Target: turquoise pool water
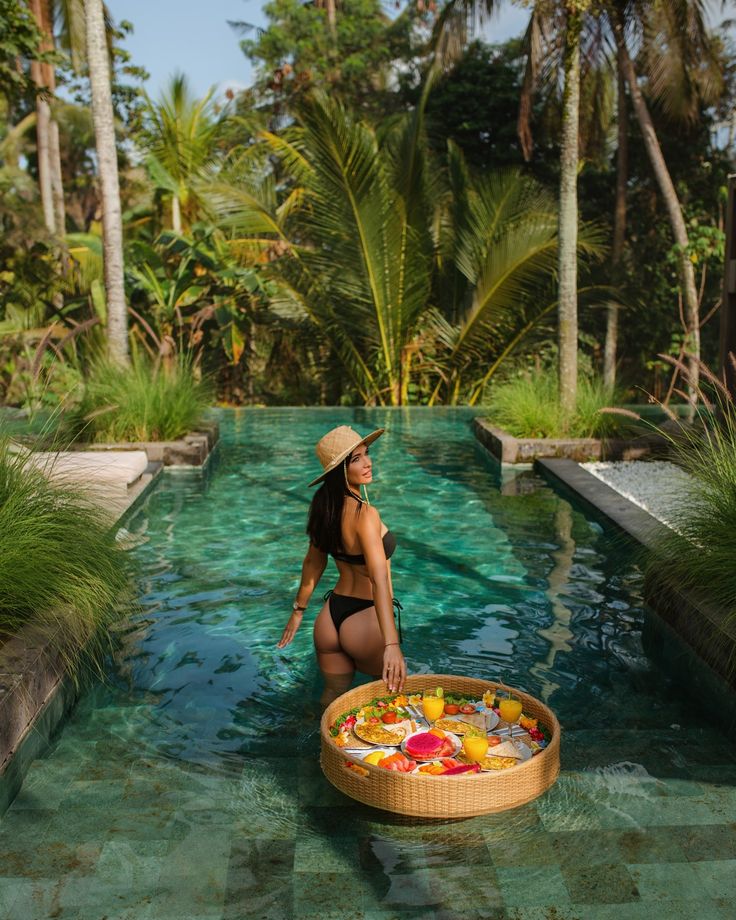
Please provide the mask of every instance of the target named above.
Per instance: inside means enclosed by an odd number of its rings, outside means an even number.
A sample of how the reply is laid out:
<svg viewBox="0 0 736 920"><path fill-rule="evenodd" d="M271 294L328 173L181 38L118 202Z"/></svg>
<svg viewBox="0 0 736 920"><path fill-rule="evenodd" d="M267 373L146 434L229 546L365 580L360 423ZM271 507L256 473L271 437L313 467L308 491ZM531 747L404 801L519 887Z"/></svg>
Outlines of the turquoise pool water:
<svg viewBox="0 0 736 920"><path fill-rule="evenodd" d="M46 755L33 764L19 796L0 822L0 917L159 920L218 918L519 918L732 918L736 859L736 755L714 724L701 724L678 673L662 671L642 650L642 577L629 551L608 531L564 500L530 472L502 476L471 436L469 411L282 410L223 412L221 449L208 475L168 474L128 524L142 568L139 609L124 623L106 683L87 691ZM317 720L318 676L308 627L284 653L274 647L294 599L305 542L306 484L317 471L312 446L327 427L348 422L364 432L384 423L389 431L373 448L377 481L370 493L400 544L393 561L395 591L404 603L405 650L412 672L451 671L506 680L545 699L557 712L564 728L563 774L545 797L512 812L465 821L424 824L366 809L332 789L319 773ZM320 592L332 586L329 568Z"/></svg>

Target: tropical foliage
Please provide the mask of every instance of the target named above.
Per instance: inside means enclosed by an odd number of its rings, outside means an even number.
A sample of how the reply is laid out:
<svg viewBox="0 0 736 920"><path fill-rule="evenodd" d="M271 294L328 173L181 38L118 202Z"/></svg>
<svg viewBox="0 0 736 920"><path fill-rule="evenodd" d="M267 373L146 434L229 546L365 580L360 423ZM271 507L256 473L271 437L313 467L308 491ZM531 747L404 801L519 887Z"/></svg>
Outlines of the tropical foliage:
<svg viewBox="0 0 736 920"><path fill-rule="evenodd" d="M266 7L268 27L259 32L237 25L258 74L253 88L225 99L195 95L181 73L154 99L134 84L144 76L123 51L128 24L108 27L122 222L123 307L130 345L157 366L182 360L212 382L218 398L227 402L479 403L500 369L507 378L529 351L547 350L558 338L560 133L566 23L565 4L529 4L529 32L500 48L469 41L475 16L495 5L484 2L408 3L391 12L374 0L315 3L275 0ZM658 353L682 354L692 344L693 320L679 321L684 259L697 266L700 324L717 308L719 212L731 152L722 122L734 106L733 55L724 37L707 30L696 0L676 4L596 4L585 10L580 35L581 74L578 244L564 258L579 273L576 306L581 356L595 369L618 367L625 383L666 392L670 383ZM98 166L80 4L40 3L41 17L34 23L19 0L0 6L9 27L5 106L0 115L0 399L33 408L75 398L110 339L112 303L104 269ZM53 100L47 113L57 129L66 234L49 232L39 182L36 79L28 76L34 59L71 88L72 101ZM674 234L632 107L621 74L615 27L623 14L624 41L688 230L685 246ZM712 358L717 322L704 323L704 353ZM629 158L615 157L626 137ZM514 126L521 107L521 141Z"/></svg>
<svg viewBox="0 0 736 920"><path fill-rule="evenodd" d="M554 304L548 281L556 256L556 211L552 197L532 179L512 170L473 181L459 149L452 144L443 164L431 156L425 140L421 107L394 123L382 136L367 123L355 120L341 104L317 94L299 108L297 125L280 135L269 133L264 139L291 182L287 205L266 216L261 202L246 202L220 188L219 211L222 220L244 233L258 227L277 236L285 251L268 269L278 291L271 300L282 312L313 324L330 343L364 402L399 405L414 401L475 401L497 367ZM597 252L597 236L591 229L582 238L585 251Z"/></svg>

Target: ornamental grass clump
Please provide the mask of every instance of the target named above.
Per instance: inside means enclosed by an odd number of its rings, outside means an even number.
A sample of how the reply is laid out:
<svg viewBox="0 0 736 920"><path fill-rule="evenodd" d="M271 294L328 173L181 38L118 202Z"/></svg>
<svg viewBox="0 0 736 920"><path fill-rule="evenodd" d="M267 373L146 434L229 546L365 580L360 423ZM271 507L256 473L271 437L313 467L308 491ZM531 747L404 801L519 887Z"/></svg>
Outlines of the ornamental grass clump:
<svg viewBox="0 0 736 920"><path fill-rule="evenodd" d="M130 442L174 440L197 428L212 399L211 387L195 378L191 364L183 359L169 365L155 364L138 357L129 368L107 361L97 361L86 380L83 397L70 419L74 435L82 440L94 442Z"/></svg>
<svg viewBox="0 0 736 920"><path fill-rule="evenodd" d="M0 639L8 640L27 627L49 639L67 670L76 675L81 661L92 661L107 643L107 629L116 619L130 582L130 569L127 557L117 543L108 522L80 489L62 482L52 482L29 461L30 453L0 435Z"/></svg>
<svg viewBox="0 0 736 920"><path fill-rule="evenodd" d="M697 591L730 616L736 615L736 566L734 562L734 535L736 531L736 408L733 397L718 379L701 363L700 374L705 383L697 388L697 396L704 409L695 423L683 424L671 418L676 427L667 431L674 460L691 476L692 485L683 497L682 508L676 523L678 534L673 534L658 547L648 573L652 579L668 581L683 589ZM687 381L687 369L681 365L683 375Z"/></svg>
<svg viewBox="0 0 736 920"><path fill-rule="evenodd" d="M551 438L570 437L574 438L609 437L619 432L623 424L621 418L603 411L618 401L615 393L594 376L581 376L578 383L576 411L571 418L566 417L561 408L559 399L557 373L553 368L544 368L533 372L527 372L495 386L491 392L489 416L493 422L517 438Z"/></svg>

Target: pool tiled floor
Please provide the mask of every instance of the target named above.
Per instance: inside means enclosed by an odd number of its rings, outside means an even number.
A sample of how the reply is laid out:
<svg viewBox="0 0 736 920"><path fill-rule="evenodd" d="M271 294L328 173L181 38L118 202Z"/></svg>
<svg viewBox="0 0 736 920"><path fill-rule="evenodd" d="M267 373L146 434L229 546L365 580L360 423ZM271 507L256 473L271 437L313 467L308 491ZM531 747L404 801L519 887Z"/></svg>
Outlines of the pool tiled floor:
<svg viewBox="0 0 736 920"><path fill-rule="evenodd" d="M506 814L452 822L426 823L390 817L351 802L327 784L314 761L303 760L297 772L288 758L264 758L267 778L253 783L254 765L248 762L240 772L207 771L149 757L123 759L110 780L84 779L89 762L81 760L82 775L66 777L64 797L42 799L56 760L52 754L33 765L25 787L0 824L0 916L12 920L71 918L78 920L239 920L243 918L398 920L405 918L488 918L492 920L597 920L601 918L732 918L736 863L736 789L731 756L722 764L683 763L678 778L644 775L629 764L619 772L564 770L557 785L543 798ZM110 825L101 817L112 804L123 817ZM573 732L565 746L576 763ZM258 798L259 781L270 795Z"/></svg>

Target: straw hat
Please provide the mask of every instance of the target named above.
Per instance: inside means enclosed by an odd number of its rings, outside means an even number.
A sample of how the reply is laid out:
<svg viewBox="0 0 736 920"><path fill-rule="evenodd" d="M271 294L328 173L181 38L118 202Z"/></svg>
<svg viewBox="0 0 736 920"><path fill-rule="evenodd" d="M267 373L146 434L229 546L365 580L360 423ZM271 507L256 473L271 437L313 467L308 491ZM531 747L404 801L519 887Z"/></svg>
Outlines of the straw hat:
<svg viewBox="0 0 736 920"><path fill-rule="evenodd" d="M367 436L363 437L349 426L344 425L334 428L322 437L316 446L316 454L323 468L323 473L309 483L310 487L319 482L349 456L361 444L369 445L384 433L384 428L377 429Z"/></svg>

